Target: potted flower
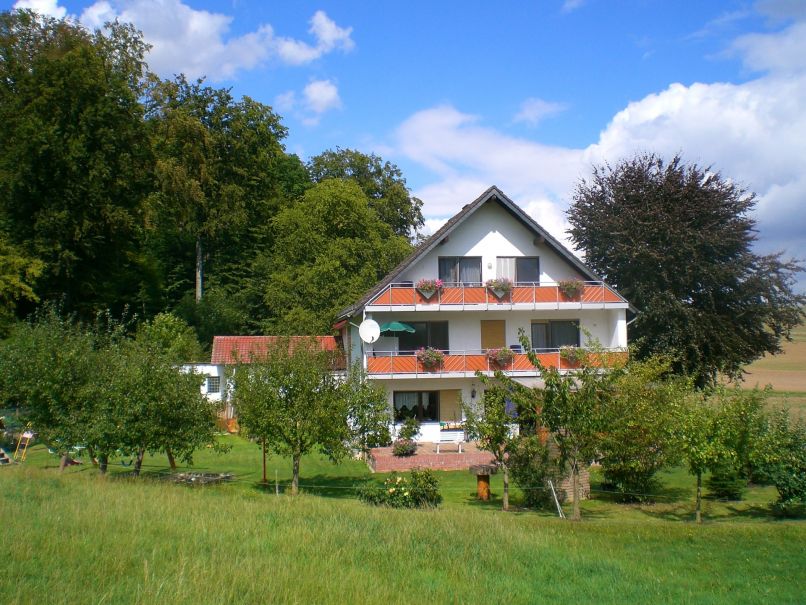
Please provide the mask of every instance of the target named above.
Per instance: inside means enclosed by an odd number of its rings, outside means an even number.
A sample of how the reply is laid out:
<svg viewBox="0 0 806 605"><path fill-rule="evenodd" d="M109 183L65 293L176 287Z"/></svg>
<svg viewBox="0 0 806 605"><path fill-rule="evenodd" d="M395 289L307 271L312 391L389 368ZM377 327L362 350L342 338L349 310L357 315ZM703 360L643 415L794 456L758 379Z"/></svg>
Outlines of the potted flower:
<svg viewBox="0 0 806 605"><path fill-rule="evenodd" d="M587 352L584 348L575 346L561 346L559 352L560 358L566 362L570 367L575 368L587 361Z"/></svg>
<svg viewBox="0 0 806 605"><path fill-rule="evenodd" d="M497 298L502 298L512 290L513 284L511 280L505 277L503 278L496 278L488 280L485 284L488 289L490 289Z"/></svg>
<svg viewBox="0 0 806 605"><path fill-rule="evenodd" d="M558 288L567 300L574 301L579 301L584 291L584 282L576 278L567 280L562 280L558 282Z"/></svg>
<svg viewBox="0 0 806 605"><path fill-rule="evenodd" d="M489 361L501 367L504 367L511 363L514 358L514 352L508 347L500 347L502 348L487 349L487 356Z"/></svg>
<svg viewBox="0 0 806 605"><path fill-rule="evenodd" d="M431 298L436 293L442 290L443 286L443 280L439 279L430 279L422 278L415 285L416 290L427 300Z"/></svg>
<svg viewBox="0 0 806 605"><path fill-rule="evenodd" d="M439 350L431 347L423 348L422 347L416 351L416 356L419 362L421 362L424 367L429 370L434 369L440 366L444 359L444 354Z"/></svg>

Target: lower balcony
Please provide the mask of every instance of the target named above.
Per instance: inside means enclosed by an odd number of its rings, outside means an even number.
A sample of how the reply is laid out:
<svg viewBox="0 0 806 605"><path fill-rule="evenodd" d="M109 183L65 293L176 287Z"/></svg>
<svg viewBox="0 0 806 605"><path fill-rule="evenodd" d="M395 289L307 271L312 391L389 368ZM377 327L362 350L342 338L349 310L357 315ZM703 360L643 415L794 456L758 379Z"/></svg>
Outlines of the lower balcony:
<svg viewBox="0 0 806 605"><path fill-rule="evenodd" d="M525 353L516 353L508 363L501 363L490 359L485 351L450 351L445 353L442 362L433 366L425 366L413 353L405 354L389 352L377 352L366 357L366 369L368 374L376 378L404 378L473 377L478 372L491 376L497 370L513 376L536 376L540 374ZM548 368L557 368L561 371L573 370L579 367L579 362L558 350L535 353L541 364ZM628 353L622 349L614 349L601 352L591 353L589 358L595 365L610 366L620 365L626 362Z"/></svg>

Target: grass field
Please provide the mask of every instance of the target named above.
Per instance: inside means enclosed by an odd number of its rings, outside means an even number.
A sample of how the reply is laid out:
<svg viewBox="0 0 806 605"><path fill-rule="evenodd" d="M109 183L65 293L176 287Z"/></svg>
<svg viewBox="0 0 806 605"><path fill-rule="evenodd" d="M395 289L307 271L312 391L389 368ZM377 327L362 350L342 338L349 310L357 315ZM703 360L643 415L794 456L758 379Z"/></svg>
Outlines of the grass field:
<svg viewBox="0 0 806 605"><path fill-rule="evenodd" d="M791 393L790 398L798 400L794 404L799 406L806 407L806 325L801 324L793 331L792 341L783 343L784 353L777 355L768 355L750 365L746 369L748 373L745 377L745 384L750 387L757 385L761 387L770 384L776 392Z"/></svg>
<svg viewBox="0 0 806 605"><path fill-rule="evenodd" d="M335 466L317 455L303 459L301 482L306 493L297 498L274 495L274 486L259 486L259 448L239 438L227 437L232 450L223 456L206 450L198 455L195 469L235 472L236 482L195 489L159 480L167 468L163 458L146 458L146 478L130 479L127 467L118 466L104 479L90 466L76 466L59 475L56 458L37 446L24 466L0 469L0 509L4 512L0 544L5 555L0 580L0 603L357 603L442 602L459 603L617 603L653 601L659 603L800 603L806 578L806 521L780 521L771 516L767 504L776 497L773 488L755 488L739 503L706 501L704 526L691 524L694 480L681 470L666 473L653 505L620 505L595 490L596 499L584 502L582 524L560 521L550 513L500 513L501 477L493 483L495 499L489 504L475 501L474 477L464 472L437 472L446 503L436 511L398 511L368 507L355 499L355 485L381 479L356 460ZM268 476L286 486L290 477L289 461L271 458Z"/></svg>

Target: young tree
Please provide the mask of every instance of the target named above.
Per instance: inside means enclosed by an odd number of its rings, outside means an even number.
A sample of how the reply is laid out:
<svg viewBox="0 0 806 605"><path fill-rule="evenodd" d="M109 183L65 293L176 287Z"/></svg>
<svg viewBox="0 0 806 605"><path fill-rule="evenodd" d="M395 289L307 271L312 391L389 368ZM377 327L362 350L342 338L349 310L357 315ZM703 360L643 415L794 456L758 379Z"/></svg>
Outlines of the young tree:
<svg viewBox="0 0 806 605"><path fill-rule="evenodd" d="M360 413L365 405L376 406L375 398L352 394L346 395L351 387L342 385L334 372L334 353L322 351L316 339L294 340L278 339L274 346L263 355L244 360L235 367L232 377L234 392L234 403L242 429L251 437L259 439L272 451L292 458L292 494L297 494L299 489L300 461L303 456L317 449L336 462L349 452L357 429L353 417L361 418L362 432L371 432L372 428L365 423L372 414Z"/></svg>
<svg viewBox="0 0 806 605"><path fill-rule="evenodd" d="M784 513L803 513L806 509L806 425L803 420L793 421L789 410L783 409L774 412L766 421L765 430L754 451L754 462L758 475L776 486L779 494L778 509Z"/></svg>
<svg viewBox="0 0 806 605"><path fill-rule="evenodd" d="M201 360L203 354L202 349L194 331L187 323L180 318L170 313L160 313L151 320L141 323L137 328L136 339L145 350L150 351L167 356L173 363L182 363Z"/></svg>
<svg viewBox="0 0 806 605"><path fill-rule="evenodd" d="M614 383L614 396L606 400L603 410L603 428L598 449L605 480L613 485L626 500L640 500L652 490L654 474L662 468L678 460L674 437L674 425L678 412L691 387L689 380L670 375L671 361L665 358L653 357L643 361L631 360Z"/></svg>
<svg viewBox="0 0 806 605"><path fill-rule="evenodd" d="M380 219L389 225L396 235L412 238L425 222L421 212L422 201L411 195L399 168L374 154L367 155L356 150L338 148L334 150L328 150L312 158L307 165L311 179L316 183L329 179L346 179L355 182L365 194L369 205L376 212Z"/></svg>
<svg viewBox="0 0 806 605"><path fill-rule="evenodd" d="M611 165L596 167L591 180L578 183L568 215L572 242L585 253L586 262L637 307L641 313L630 326L630 338L640 359L656 354L673 356L677 372L692 375L699 387L715 383L719 372L738 379L744 366L764 354L781 352L780 343L802 319L806 296L793 293L794 275L805 268L799 262L782 260L782 254L761 256L752 251L756 221L750 216L755 204L755 196L708 168L685 164L678 155L668 163L652 153Z"/></svg>
<svg viewBox="0 0 806 605"><path fill-rule="evenodd" d="M465 428L469 438L477 440L480 448L493 454L496 463L503 473L503 489L502 510L509 511L509 457L518 442L518 437L514 428L518 421L518 401L528 399L525 388L499 372L494 382L482 375L477 376L486 386L479 410L473 405L463 405L466 419Z"/></svg>

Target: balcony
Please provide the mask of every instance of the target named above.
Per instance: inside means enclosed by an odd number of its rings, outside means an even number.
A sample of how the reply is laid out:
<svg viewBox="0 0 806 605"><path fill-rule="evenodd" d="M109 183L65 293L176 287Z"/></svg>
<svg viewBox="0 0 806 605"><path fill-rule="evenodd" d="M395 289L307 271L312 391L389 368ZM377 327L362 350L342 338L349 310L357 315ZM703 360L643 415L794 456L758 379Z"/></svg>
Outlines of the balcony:
<svg viewBox="0 0 806 605"><path fill-rule="evenodd" d="M604 282L585 282L582 294L573 299L566 296L555 283L539 285L535 284L516 284L509 293L499 297L488 288L482 285L450 284L428 297L419 292L411 282L390 284L374 297L366 307L366 311L419 311L462 310L534 310L557 309L618 308L628 308L628 302Z"/></svg>
<svg viewBox="0 0 806 605"><path fill-rule="evenodd" d="M499 370L510 376L538 376L539 372L524 353L516 353L510 363L500 364L489 359L485 351L451 351L445 353L443 361L438 367L426 368L412 352L405 354L390 352L378 352L366 356L366 369L368 374L375 378L407 378L474 377L477 371L487 375L493 375L495 371ZM544 367L558 368L561 372L571 370L579 367L578 363L568 359L556 351L536 352L537 357ZM628 353L622 349L614 349L590 354L595 357L592 361L595 365L612 366L626 363Z"/></svg>

